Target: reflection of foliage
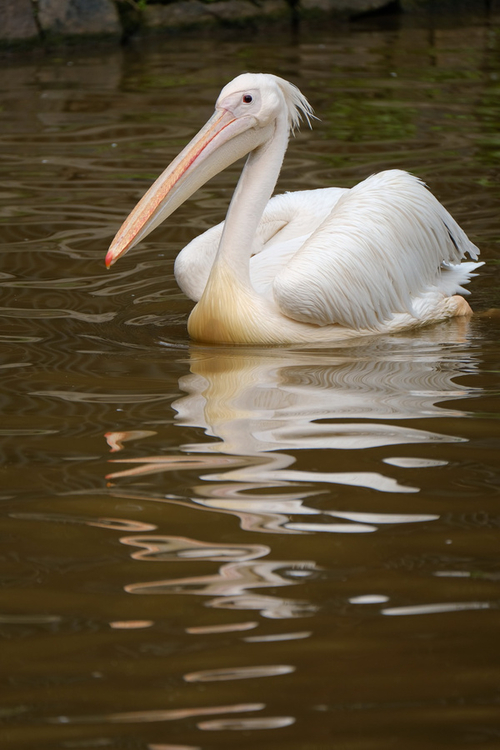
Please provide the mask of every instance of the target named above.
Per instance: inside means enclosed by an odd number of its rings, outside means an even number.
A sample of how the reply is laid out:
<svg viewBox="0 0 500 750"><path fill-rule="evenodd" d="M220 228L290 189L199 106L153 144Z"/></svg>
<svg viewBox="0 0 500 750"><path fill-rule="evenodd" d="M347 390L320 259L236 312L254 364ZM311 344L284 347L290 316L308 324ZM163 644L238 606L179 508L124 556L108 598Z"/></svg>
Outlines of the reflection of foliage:
<svg viewBox="0 0 500 750"><path fill-rule="evenodd" d="M162 73L164 72L144 74L139 78L130 77L128 80L129 85L138 85L142 90L149 89L159 89L176 88L188 85L190 80L187 77L174 74L170 75Z"/></svg>
<svg viewBox="0 0 500 750"><path fill-rule="evenodd" d="M439 83L443 84L444 83L451 82L455 83L460 81L469 82L480 82L482 79L482 72L478 70L459 70L455 68L441 70L437 69L426 70L421 72L419 78L421 82Z"/></svg>
<svg viewBox="0 0 500 750"><path fill-rule="evenodd" d="M135 10L137 10L142 11L146 6L148 2L148 0L125 0L125 2L129 5Z"/></svg>
<svg viewBox="0 0 500 750"><path fill-rule="evenodd" d="M360 142L367 141L405 139L414 137L416 130L414 122L415 110L409 107L389 105L386 101L381 105L369 100L361 100L359 96L355 98L338 99L325 113L324 120L329 123L325 133L327 137L339 140Z"/></svg>
<svg viewBox="0 0 500 750"><path fill-rule="evenodd" d="M500 119L500 88L497 86L492 86L484 95L480 104L477 109L477 115L481 121L482 131L475 139L478 147L481 160L485 165L497 170L500 162L500 135L498 131L498 123Z"/></svg>

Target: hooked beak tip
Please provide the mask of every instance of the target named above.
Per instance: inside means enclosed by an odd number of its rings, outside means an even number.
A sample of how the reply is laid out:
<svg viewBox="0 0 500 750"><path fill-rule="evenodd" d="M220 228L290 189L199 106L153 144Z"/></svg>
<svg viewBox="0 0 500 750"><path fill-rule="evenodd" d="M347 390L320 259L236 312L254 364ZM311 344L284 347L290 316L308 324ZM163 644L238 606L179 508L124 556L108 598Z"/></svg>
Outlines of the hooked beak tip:
<svg viewBox="0 0 500 750"><path fill-rule="evenodd" d="M111 251L108 251L108 252L105 259L105 265L108 270L110 269L110 268L114 263L116 259Z"/></svg>

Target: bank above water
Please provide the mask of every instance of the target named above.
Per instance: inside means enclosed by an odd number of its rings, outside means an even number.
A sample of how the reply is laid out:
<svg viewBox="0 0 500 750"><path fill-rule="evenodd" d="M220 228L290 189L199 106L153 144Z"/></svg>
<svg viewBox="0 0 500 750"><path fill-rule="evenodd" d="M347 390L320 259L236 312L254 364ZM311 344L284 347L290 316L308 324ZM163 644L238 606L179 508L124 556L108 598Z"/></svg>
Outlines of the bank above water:
<svg viewBox="0 0 500 750"><path fill-rule="evenodd" d="M15 47L35 47L67 40L85 40L101 37L119 42L135 35L174 30L226 25L240 25L277 19L291 22L303 17L325 14L345 19L350 19L377 12L435 12L441 8L451 10L489 11L498 0L462 0L458 3L451 3L447 0L329 0L0 0L0 46L4 48Z"/></svg>

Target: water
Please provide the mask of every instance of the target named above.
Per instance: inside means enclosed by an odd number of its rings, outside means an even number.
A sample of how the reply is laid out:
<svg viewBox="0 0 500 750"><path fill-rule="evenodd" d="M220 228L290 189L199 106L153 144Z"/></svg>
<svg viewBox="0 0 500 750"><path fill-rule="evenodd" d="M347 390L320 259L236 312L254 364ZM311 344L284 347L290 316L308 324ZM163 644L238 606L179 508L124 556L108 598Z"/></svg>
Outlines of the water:
<svg viewBox="0 0 500 750"><path fill-rule="evenodd" d="M497 271L500 255L498 204L500 93L499 18L477 17L370 20L346 27L324 22L291 33L285 28L212 32L206 35L137 41L128 48L62 48L43 55L5 57L0 86L0 197L2 352L1 491L2 515L2 749L139 748L143 750L245 749L342 750L498 748L500 742L498 425L499 301ZM172 273L174 256L188 240L223 217L240 166L218 177L108 273L103 258L114 232L145 189L209 115L221 85L244 69L269 71L291 79L307 94L321 119L291 142L278 190L351 185L378 169L399 166L421 175L480 247L487 263L471 286L475 317L393 337L380 337L333 349L229 349L191 345L185 331L190 305L177 288Z"/></svg>

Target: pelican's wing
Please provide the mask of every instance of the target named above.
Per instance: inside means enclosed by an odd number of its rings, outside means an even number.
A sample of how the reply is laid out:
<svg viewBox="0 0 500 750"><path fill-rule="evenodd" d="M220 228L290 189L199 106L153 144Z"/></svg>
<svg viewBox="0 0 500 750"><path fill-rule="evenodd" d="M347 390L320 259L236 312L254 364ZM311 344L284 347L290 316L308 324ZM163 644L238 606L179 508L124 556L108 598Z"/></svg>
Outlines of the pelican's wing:
<svg viewBox="0 0 500 750"><path fill-rule="evenodd" d="M221 222L195 238L179 252L176 258L174 266L174 275L179 286L188 297L196 302L200 300L206 285L217 251L225 222Z"/></svg>
<svg viewBox="0 0 500 750"><path fill-rule="evenodd" d="M268 202L260 222L253 245L250 272L252 283L258 292L272 296L271 284L275 277L314 231L318 228L327 216L338 199L349 190L337 188L317 189L319 190L293 192L275 196ZM220 241L224 227L223 221L194 239L180 252L175 261L174 271L177 282L183 291L189 298L199 301L206 285Z"/></svg>
<svg viewBox="0 0 500 750"><path fill-rule="evenodd" d="M459 263L467 252L475 260L479 252L448 212L417 178L403 171L389 170L372 176L343 195L328 216L275 278L273 286L274 298L283 313L293 319L322 326L336 323L352 329L378 329L397 313L408 312L413 315L412 300L432 289L440 288L445 296L460 290L475 264L468 263L468 273L457 273L456 289L451 291L450 267ZM445 278L441 288L439 282L442 274Z"/></svg>
<svg viewBox="0 0 500 750"><path fill-rule="evenodd" d="M250 263L250 276L252 285L257 292L272 299L274 280L303 246L311 235L319 228L341 196L349 192L346 188L325 188L312 190L291 192L274 196L268 203L259 225Z"/></svg>

